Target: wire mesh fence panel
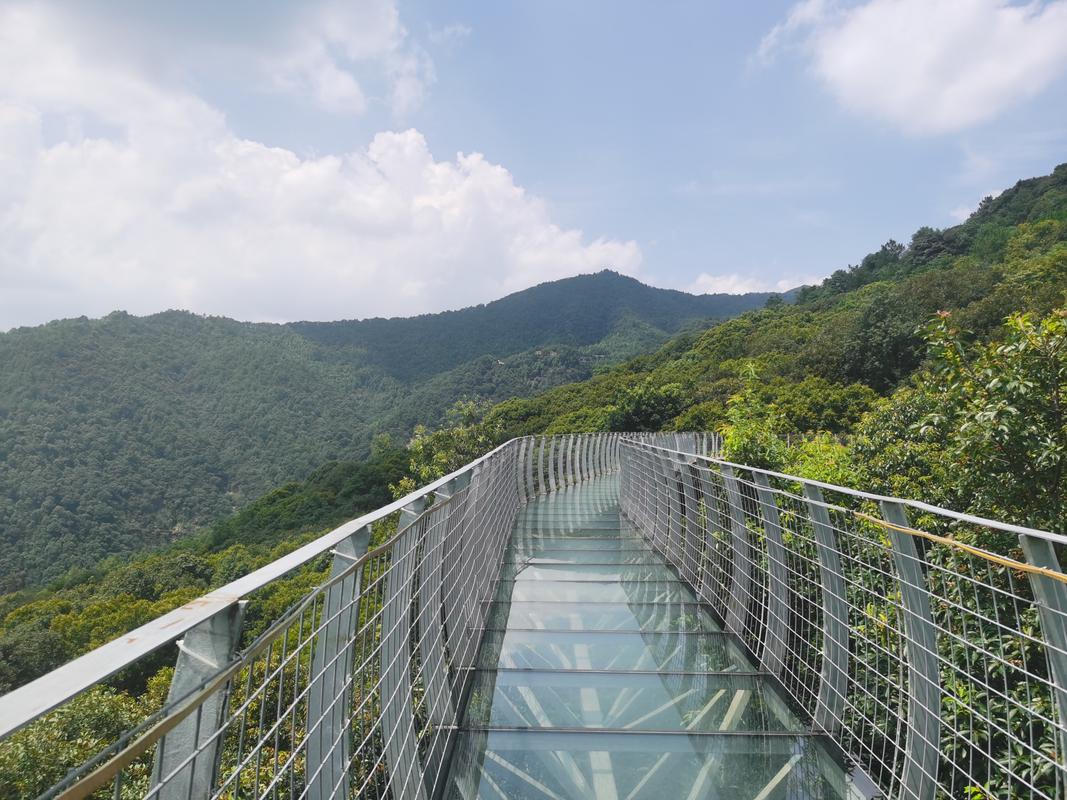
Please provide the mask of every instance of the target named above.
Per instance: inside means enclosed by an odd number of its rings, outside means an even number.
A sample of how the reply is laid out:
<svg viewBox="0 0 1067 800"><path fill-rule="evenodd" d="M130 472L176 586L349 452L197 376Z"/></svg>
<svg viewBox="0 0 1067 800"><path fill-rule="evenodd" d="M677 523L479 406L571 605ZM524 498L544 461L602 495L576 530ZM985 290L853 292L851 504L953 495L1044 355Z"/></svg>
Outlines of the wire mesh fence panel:
<svg viewBox="0 0 1067 800"><path fill-rule="evenodd" d="M670 503L670 489L661 476L684 467L701 477L687 483L685 502L701 510L685 523L706 538L696 591L749 655L775 676L812 730L828 733L862 772L872 791L891 798L1063 798L1067 789L1067 583L1058 554L1067 543L1066 537L973 517L909 501L883 497L660 447L654 443L628 440L622 445L622 509L655 547L661 542L670 517L648 511ZM670 547L659 550L687 581L696 545L687 544L679 559Z"/></svg>

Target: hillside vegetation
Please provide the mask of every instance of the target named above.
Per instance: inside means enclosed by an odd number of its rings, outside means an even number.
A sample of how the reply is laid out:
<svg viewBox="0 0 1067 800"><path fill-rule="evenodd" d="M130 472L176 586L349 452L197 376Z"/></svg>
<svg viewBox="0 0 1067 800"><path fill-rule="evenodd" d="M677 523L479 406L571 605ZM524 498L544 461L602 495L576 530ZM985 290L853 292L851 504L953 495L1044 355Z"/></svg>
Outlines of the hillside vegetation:
<svg viewBox="0 0 1067 800"><path fill-rule="evenodd" d="M460 397L490 401L531 394L593 374L595 370L657 347L686 325L702 325L763 304L768 295L698 296L653 288L609 271L538 286L481 307L413 318L284 325L252 324L173 311L141 318L117 312L101 320L73 319L0 335L0 592L42 583L75 566L90 567L103 558L159 546L187 534L279 484L304 477L325 461L363 458L375 433L388 432L403 441L417 423L435 425Z"/></svg>

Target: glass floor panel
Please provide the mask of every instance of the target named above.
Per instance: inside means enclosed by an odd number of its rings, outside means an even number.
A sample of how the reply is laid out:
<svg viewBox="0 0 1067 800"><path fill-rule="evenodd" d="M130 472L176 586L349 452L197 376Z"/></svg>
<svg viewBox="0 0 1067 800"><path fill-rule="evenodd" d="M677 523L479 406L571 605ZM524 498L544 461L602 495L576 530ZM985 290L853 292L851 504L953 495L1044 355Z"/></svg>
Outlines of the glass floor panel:
<svg viewBox="0 0 1067 800"><path fill-rule="evenodd" d="M464 719L464 727L581 728L650 731L738 732L781 731L803 732L802 725L772 693L765 691L763 679L754 675L555 671L488 671L477 673Z"/></svg>
<svg viewBox="0 0 1067 800"><path fill-rule="evenodd" d="M452 800L545 798L615 798L630 800L801 800L845 800L849 793L846 776L812 737L791 735L713 735L475 731L460 734L446 796Z"/></svg>
<svg viewBox="0 0 1067 800"><path fill-rule="evenodd" d="M567 529L546 526L542 527L531 527L526 530L515 532L512 542L519 543L528 541L537 542L551 541L574 542L586 539L611 539L615 541L631 543L636 542L645 542L644 538L638 533L626 530L621 531L602 528L576 528Z"/></svg>
<svg viewBox="0 0 1067 800"><path fill-rule="evenodd" d="M673 582L678 580L677 575L669 568L660 562L642 565L613 565L595 564L591 565L569 564L543 565L528 564L519 568L513 580L524 581L584 582L613 580L622 582L631 581L648 581Z"/></svg>
<svg viewBox="0 0 1067 800"><path fill-rule="evenodd" d="M662 564L661 556L648 549L606 549L600 550L582 549L544 548L534 553L525 555L513 554L509 556L509 562L542 566L560 564Z"/></svg>
<svg viewBox="0 0 1067 800"><path fill-rule="evenodd" d="M647 632L600 633L593 635L577 632L529 631L512 630L487 632L478 665L484 668L549 669L635 670L689 672L746 671L751 669L746 658L737 648L731 638L721 633L692 634Z"/></svg>
<svg viewBox="0 0 1067 800"><path fill-rule="evenodd" d="M692 593L680 581L587 582L544 580L540 581L500 581L498 599L505 600L510 597L513 601L550 601L574 603L604 602L617 603L667 603L690 602L694 600Z"/></svg>
<svg viewBox="0 0 1067 800"><path fill-rule="evenodd" d="M504 602L491 604L486 624L487 629L537 629L571 631L688 631L705 632L718 630L718 626L703 607L695 603L619 603Z"/></svg>
<svg viewBox="0 0 1067 800"><path fill-rule="evenodd" d="M545 550L581 552L591 550L653 552L643 538L621 539L617 537L601 537L599 538L584 538L580 540L564 540L548 538L541 538L521 541L517 540L513 541L510 546L514 552L540 552Z"/></svg>

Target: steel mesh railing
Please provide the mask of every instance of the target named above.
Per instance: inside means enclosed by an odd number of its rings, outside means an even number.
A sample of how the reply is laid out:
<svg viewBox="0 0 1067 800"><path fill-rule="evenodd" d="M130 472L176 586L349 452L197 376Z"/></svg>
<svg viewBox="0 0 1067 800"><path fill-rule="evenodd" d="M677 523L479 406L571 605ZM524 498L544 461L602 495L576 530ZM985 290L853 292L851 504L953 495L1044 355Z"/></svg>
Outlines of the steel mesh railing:
<svg viewBox="0 0 1067 800"><path fill-rule="evenodd" d="M776 678L814 729L828 734L868 778L872 794L895 798L1063 798L1067 782L1067 583L1056 554L1067 538L959 514L921 504L869 494L627 440L622 445L622 509L768 673Z"/></svg>
<svg viewBox="0 0 1067 800"><path fill-rule="evenodd" d="M0 699L0 748L16 746L18 736L33 735L33 724L49 725L70 701L87 696L111 676L153 659L160 648L177 645L177 659L164 706L43 792L43 797L144 797L162 800L200 800L204 798L435 798L444 783L450 748L503 561L505 544L518 508L531 497L617 470L620 438L614 433L521 438L385 508L354 521L262 569L162 617ZM296 592L296 604L278 606L279 599Z"/></svg>

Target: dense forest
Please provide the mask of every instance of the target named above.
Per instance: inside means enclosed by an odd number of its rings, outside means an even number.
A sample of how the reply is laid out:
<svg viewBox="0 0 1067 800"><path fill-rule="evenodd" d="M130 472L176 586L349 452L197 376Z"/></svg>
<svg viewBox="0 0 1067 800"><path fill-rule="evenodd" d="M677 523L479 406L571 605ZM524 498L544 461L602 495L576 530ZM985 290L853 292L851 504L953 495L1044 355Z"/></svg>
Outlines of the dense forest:
<svg viewBox="0 0 1067 800"><path fill-rule="evenodd" d="M997 198L987 198L964 224L944 230L921 228L906 245L892 242L799 295L792 305L771 296L759 308L708 329L691 328L647 354L601 370L586 380L498 403L463 402L436 428L420 427L404 448L380 437L366 460L326 464L302 482L287 484L184 540L131 559L113 557L90 569L72 570L47 585L0 597L0 691L17 686L61 662L286 552L340 521L451 470L513 435L601 430L719 430L730 459L1061 532L1067 527L1067 307L1067 164L1049 176L1023 181ZM160 703L174 653L165 650L135 674L124 674L61 711L64 718L35 724L0 751L0 793L31 794ZM247 621L252 634L320 578L325 561L280 582L249 609ZM975 544L1015 555L1015 541L988 539ZM553 357L564 360L574 352L560 346Z"/></svg>
<svg viewBox="0 0 1067 800"><path fill-rule="evenodd" d="M480 307L413 318L285 325L252 324L173 311L142 318L117 312L101 320L74 319L0 335L0 592L36 585L62 575L70 567L89 567L108 556L130 553L174 541L285 481L303 478L325 461L363 458L377 432L405 440L416 424L436 425L453 402L467 396L489 401L528 395L580 378L662 344L678 331L762 305L768 295L696 296L651 287L607 271L538 286Z"/></svg>

